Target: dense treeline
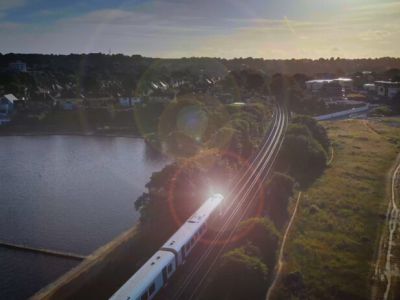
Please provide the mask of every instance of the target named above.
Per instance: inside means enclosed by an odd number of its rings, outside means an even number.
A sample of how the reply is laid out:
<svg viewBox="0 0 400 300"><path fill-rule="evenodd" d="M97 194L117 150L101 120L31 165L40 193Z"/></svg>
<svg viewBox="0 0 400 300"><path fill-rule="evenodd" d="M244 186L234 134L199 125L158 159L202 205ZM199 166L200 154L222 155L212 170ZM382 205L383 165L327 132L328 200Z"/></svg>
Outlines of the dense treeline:
<svg viewBox="0 0 400 300"><path fill-rule="evenodd" d="M325 129L320 125L313 118L305 116L299 116L294 118L289 126L288 126L282 148L278 159L277 168L290 175L301 185L304 187L312 183L315 178L322 174L323 171L326 166L329 147L329 141Z"/></svg>
<svg viewBox="0 0 400 300"><path fill-rule="evenodd" d="M256 152L266 133L271 117L271 108L261 102L239 107L222 105L217 102L198 101L199 99L184 97L171 103L158 121L158 135L149 141L152 146L174 156L176 160L159 172L154 173L146 186L147 191L135 201L135 208L141 211L140 230L146 238L145 242L150 248L158 246L174 232L201 204L209 194L221 188L229 186L234 177L246 164L246 160Z"/></svg>
<svg viewBox="0 0 400 300"><path fill-rule="evenodd" d="M375 72L381 72L393 68L400 68L400 59L387 57L374 59L351 59L335 58L314 60L310 59L273 60L257 58L238 58L229 60L218 58L193 58L167 59L149 58L138 55L127 56L120 54L108 55L99 53L85 54L55 55L29 54L18 54L10 53L8 54L0 54L0 67L6 67L8 63L20 60L25 62L32 66L39 65L47 66L49 70L54 68L70 72L77 70L87 68L93 68L97 65L102 67L102 69L112 69L114 67L130 69L130 67L139 65L147 69L152 65L154 72L161 68L175 72L184 69L210 71L215 75L219 74L223 75L224 69L231 70L242 69L245 64L248 68L259 69L270 75L277 73L290 74L303 73L307 74L326 73L341 73L343 74L356 72L362 70L367 70Z"/></svg>
<svg viewBox="0 0 400 300"><path fill-rule="evenodd" d="M28 67L32 72L28 74L18 73L0 72L0 85L6 93L12 93L20 97L27 96L33 99L38 98L36 94L39 88L52 90L57 86L62 87L61 96L66 97L77 97L83 92L85 96L94 97L120 94L126 96L131 96L142 93L151 87L151 81L175 82L184 81L197 82L206 78L223 78L232 72L228 77L225 88L230 85L244 87L249 90L261 91L265 94L273 93L275 88L279 88L279 84L284 85L286 95L293 99L292 106L300 111L305 106L298 102L304 100L301 91L305 81L315 76L329 77L338 76L345 76L366 70L374 72L379 75L375 79L399 79L400 59L392 58L368 59L349 60L345 59L295 60L270 60L247 58L230 60L215 58L193 58L171 59L145 58L139 55L125 56L121 54L113 55L107 55L99 53L90 54L51 55L31 54L0 54L0 70L7 70L8 64L19 60L27 63ZM322 104L314 99L310 99L315 103L301 113L309 113L313 109L317 110ZM243 75L243 70L248 73Z"/></svg>
<svg viewBox="0 0 400 300"><path fill-rule="evenodd" d="M264 192L263 196L264 206L264 213L262 217L254 218L244 221L239 228L238 232L248 229L243 239L232 244L229 250L220 258L218 267L209 280L210 284L202 296L202 299L235 299L239 300L252 299L263 299L271 282L276 261L280 232L284 229L289 217L288 209L295 190L299 187L297 182L303 187L309 184L322 173L326 165L326 153L330 145L325 129L312 118L299 115L292 119L287 131L277 165L275 169L285 173L277 172L268 180L264 184ZM297 281L297 274L293 274L293 281Z"/></svg>
<svg viewBox="0 0 400 300"><path fill-rule="evenodd" d="M250 158L257 150L266 132L270 111L263 103L241 106L221 106L216 103L185 98L173 103L164 119L160 118L161 133L155 145L166 144L175 157L180 157L172 164L154 174L146 186L148 191L135 201L135 206L141 213L140 234L148 251L155 249L166 240L203 201L206 192L212 192L211 186L219 188L229 185L244 166L241 162L242 158ZM324 128L311 118L299 115L291 120L276 167L277 172L265 182L260 198L263 203L264 210L255 217L242 222L234 234L240 238L229 245L226 253L217 261L217 266L209 277L209 284L202 297L208 299L260 299L264 296L273 276L280 236L289 217L290 202L298 186L303 187L315 180L324 170L330 143Z"/></svg>

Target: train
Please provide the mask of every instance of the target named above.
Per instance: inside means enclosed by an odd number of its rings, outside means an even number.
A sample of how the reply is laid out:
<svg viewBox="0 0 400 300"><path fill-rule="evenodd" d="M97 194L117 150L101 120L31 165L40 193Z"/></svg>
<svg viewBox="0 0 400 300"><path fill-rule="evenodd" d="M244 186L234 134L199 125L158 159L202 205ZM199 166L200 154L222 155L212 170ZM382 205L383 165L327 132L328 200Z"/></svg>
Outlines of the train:
<svg viewBox="0 0 400 300"><path fill-rule="evenodd" d="M164 287L180 266L182 266L196 245L206 232L208 222L213 215L215 215L224 198L221 194L214 194L206 200L198 210L189 218L186 221L148 261L119 289L113 294L110 300L150 300L154 298L160 290Z"/></svg>

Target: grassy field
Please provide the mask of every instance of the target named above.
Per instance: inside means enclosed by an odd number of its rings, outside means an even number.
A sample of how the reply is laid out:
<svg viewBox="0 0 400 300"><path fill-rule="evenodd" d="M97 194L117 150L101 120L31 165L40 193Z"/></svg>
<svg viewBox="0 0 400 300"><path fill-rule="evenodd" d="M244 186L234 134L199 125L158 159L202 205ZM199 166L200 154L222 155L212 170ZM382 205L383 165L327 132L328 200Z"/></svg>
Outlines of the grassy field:
<svg viewBox="0 0 400 300"><path fill-rule="evenodd" d="M372 277L380 236L385 225L385 217L388 201L387 195L388 173L395 161L400 149L400 119L383 119L374 121L350 120L324 123L333 144L334 159L321 177L303 193L299 208L285 251L285 259L284 272L271 299L370 299L372 282Z"/></svg>

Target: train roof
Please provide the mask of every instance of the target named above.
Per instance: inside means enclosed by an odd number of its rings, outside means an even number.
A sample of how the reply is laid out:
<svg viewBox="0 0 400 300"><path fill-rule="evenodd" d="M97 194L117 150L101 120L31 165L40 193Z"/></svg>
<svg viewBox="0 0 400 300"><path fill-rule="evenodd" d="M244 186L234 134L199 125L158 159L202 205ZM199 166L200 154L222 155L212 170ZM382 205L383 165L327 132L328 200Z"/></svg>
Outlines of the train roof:
<svg viewBox="0 0 400 300"><path fill-rule="evenodd" d="M218 206L221 202L223 200L223 196L220 194L215 194L207 199L201 207L176 231L162 247L163 248L169 248L173 249L178 252L182 247L185 244L192 238L195 232L204 224L206 220L210 215Z"/></svg>
<svg viewBox="0 0 400 300"><path fill-rule="evenodd" d="M140 297L145 290L153 283L155 279L162 271L162 269L175 259L175 255L170 252L164 251L157 251L127 282L109 299L111 300L126 300L130 296L132 300Z"/></svg>

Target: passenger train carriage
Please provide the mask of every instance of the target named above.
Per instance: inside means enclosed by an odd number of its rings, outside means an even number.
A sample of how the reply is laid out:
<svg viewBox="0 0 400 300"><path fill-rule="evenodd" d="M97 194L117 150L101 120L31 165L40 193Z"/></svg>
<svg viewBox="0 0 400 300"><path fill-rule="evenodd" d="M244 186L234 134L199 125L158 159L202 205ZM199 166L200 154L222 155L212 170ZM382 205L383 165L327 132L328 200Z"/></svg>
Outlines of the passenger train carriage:
<svg viewBox="0 0 400 300"><path fill-rule="evenodd" d="M216 212L218 207L223 200L223 196L219 194L215 194L208 199L169 239L124 285L109 299L114 300L150 300L154 298L158 292L168 281L172 275L176 272L177 268L183 264L194 247L207 230L207 223L212 215Z"/></svg>

